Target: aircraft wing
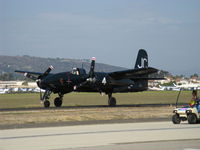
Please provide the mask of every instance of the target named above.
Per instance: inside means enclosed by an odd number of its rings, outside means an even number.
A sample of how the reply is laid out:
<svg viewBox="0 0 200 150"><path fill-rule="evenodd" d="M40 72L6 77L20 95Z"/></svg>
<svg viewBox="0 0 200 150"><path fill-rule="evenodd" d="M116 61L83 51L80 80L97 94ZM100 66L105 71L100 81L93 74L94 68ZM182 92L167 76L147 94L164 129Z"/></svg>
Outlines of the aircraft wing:
<svg viewBox="0 0 200 150"><path fill-rule="evenodd" d="M15 70L15 72L24 74L24 76L34 80L37 80L39 76L40 76L44 73L32 72L25 71Z"/></svg>
<svg viewBox="0 0 200 150"><path fill-rule="evenodd" d="M148 68L142 68L132 69L121 71L114 72L110 73L109 74L110 77L116 80L125 79L143 79L152 80L156 78L151 78L153 79L146 77L142 77L143 75L147 75L152 73L156 73L158 70L154 68L150 67L146 67Z"/></svg>

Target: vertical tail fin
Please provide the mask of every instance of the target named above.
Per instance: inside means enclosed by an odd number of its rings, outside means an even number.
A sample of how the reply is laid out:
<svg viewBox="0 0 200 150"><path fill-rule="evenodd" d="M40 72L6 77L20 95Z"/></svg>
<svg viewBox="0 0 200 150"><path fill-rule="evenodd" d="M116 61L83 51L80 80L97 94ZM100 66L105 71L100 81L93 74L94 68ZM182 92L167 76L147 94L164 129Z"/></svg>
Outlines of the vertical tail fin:
<svg viewBox="0 0 200 150"><path fill-rule="evenodd" d="M148 57L147 53L144 49L140 49L138 53L137 58L135 65L135 68L147 68L148 66Z"/></svg>
<svg viewBox="0 0 200 150"><path fill-rule="evenodd" d="M143 68L147 68L148 66L148 57L147 53L144 49L140 49L138 53L135 65L135 69ZM142 86L142 87L147 89L148 87L148 80L142 80L138 81L138 86ZM148 75L143 75L143 77L148 77Z"/></svg>

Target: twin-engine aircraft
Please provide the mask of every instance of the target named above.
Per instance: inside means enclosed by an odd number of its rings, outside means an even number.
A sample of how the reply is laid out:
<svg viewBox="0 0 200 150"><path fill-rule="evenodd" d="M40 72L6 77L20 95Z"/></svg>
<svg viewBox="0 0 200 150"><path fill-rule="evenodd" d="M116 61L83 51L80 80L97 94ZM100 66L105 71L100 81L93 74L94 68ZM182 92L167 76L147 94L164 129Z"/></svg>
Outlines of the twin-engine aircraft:
<svg viewBox="0 0 200 150"><path fill-rule="evenodd" d="M123 92L135 92L144 91L148 89L148 80L159 80L164 78L149 78L148 75L159 71L156 68L148 67L148 56L146 51L140 48L137 58L134 69L106 73L104 72L94 72L95 66L95 58L93 57L92 59L89 73L86 73L85 69L81 68L75 68L70 72L65 72L53 74L49 72L54 68L51 66L43 73L23 71L16 70L15 72L22 73L28 78L36 81L38 86L42 89L45 90L44 94L40 93L40 98L44 105L45 108L50 106L49 98L51 93L58 93L58 97L54 98L54 103L56 107L61 107L64 94L72 92L95 92L104 93L108 95L108 106L116 106L116 98L112 97L112 93Z"/></svg>

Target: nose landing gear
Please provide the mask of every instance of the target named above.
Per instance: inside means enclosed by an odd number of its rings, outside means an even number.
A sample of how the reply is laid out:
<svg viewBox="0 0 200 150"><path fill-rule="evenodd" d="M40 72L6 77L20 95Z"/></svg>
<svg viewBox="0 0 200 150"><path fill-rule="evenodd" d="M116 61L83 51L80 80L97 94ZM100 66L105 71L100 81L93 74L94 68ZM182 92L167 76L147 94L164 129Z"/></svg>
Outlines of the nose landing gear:
<svg viewBox="0 0 200 150"><path fill-rule="evenodd" d="M50 102L47 100L46 99L43 103L45 108L48 108L50 106Z"/></svg>
<svg viewBox="0 0 200 150"><path fill-rule="evenodd" d="M43 96L41 95L43 94L40 94L40 98L43 103L44 107L47 108L50 106L50 101L49 103L50 94L53 93L49 90L46 90ZM40 93L41 93L41 92L40 91Z"/></svg>

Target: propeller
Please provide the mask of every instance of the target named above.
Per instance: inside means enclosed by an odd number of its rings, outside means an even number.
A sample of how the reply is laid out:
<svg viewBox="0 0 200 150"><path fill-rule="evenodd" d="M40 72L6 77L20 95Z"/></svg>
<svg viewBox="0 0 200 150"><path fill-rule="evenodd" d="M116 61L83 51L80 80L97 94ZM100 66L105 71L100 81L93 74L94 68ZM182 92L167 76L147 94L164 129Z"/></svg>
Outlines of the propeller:
<svg viewBox="0 0 200 150"><path fill-rule="evenodd" d="M52 69L54 69L54 67L53 66L49 66L47 70L42 74L41 74L37 77L34 75L38 73L36 73L26 72L18 70L14 70L16 71L14 72L23 73L25 77L29 78L36 81L45 77L49 74Z"/></svg>
<svg viewBox="0 0 200 150"><path fill-rule="evenodd" d="M92 57L92 59L89 73L89 77L92 78L96 75L95 74L94 71L96 58L94 57Z"/></svg>
<svg viewBox="0 0 200 150"><path fill-rule="evenodd" d="M41 82L44 77L48 76L48 75L51 71L52 70L55 68L51 65L51 66L48 67L48 68L42 75L38 76L38 77L36 81L39 87L41 87ZM42 99L42 95L41 88L40 89L40 99L42 102L43 97Z"/></svg>
<svg viewBox="0 0 200 150"><path fill-rule="evenodd" d="M88 76L84 79L86 80L81 83L75 86L74 85L74 90L75 90L89 83L91 84L95 84L96 81L94 69L95 69L95 63L96 59L97 58L93 57L92 57L91 61L92 59L90 69Z"/></svg>
<svg viewBox="0 0 200 150"><path fill-rule="evenodd" d="M24 73L24 76L33 80L37 80L37 77L34 76L30 74L26 73Z"/></svg>
<svg viewBox="0 0 200 150"><path fill-rule="evenodd" d="M86 80L87 82L94 83L96 82L95 73L94 71L95 67L95 63L96 59L97 58L93 57L92 58L90 69L89 74Z"/></svg>
<svg viewBox="0 0 200 150"><path fill-rule="evenodd" d="M41 75L37 78L40 79L41 79L47 76L51 71L52 70L55 68L51 65L52 66L49 66L47 70Z"/></svg>
<svg viewBox="0 0 200 150"><path fill-rule="evenodd" d="M48 67L48 68L44 73L39 76L38 77L36 80L37 83L40 88L41 84L41 80L45 77L50 73L53 68L54 70L54 67L52 65Z"/></svg>

